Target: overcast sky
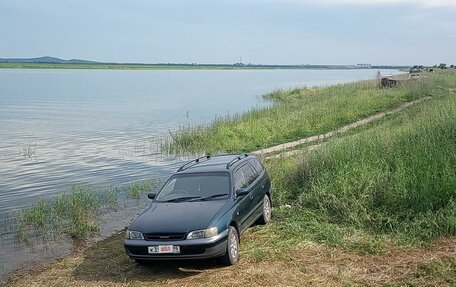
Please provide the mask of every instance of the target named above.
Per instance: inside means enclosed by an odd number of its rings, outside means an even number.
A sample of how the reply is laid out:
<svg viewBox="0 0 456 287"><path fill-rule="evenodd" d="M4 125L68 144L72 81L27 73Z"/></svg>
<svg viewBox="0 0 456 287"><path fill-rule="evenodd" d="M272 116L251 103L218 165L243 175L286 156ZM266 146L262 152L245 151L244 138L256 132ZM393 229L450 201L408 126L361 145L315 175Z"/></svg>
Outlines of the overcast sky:
<svg viewBox="0 0 456 287"><path fill-rule="evenodd" d="M353 64L360 63L383 64L436 64L441 62L456 64L456 0L241 0L222 1L218 0L157 0L153 1L139 0L78 0L74 1L56 0L1 0L0 5L0 57L34 57L48 55L66 59L75 58L112 62L136 62L153 63L162 62L185 63L237 63L241 56L244 63L294 64Z"/></svg>

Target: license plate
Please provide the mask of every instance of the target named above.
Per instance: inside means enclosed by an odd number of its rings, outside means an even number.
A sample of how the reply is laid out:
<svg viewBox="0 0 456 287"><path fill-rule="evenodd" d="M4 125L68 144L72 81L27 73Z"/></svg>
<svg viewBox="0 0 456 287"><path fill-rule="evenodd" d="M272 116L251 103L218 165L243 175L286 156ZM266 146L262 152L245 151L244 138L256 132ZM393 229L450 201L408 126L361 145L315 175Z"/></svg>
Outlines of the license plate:
<svg viewBox="0 0 456 287"><path fill-rule="evenodd" d="M180 253L180 246L168 245L161 245L157 246L149 246L148 249L149 254L175 254Z"/></svg>

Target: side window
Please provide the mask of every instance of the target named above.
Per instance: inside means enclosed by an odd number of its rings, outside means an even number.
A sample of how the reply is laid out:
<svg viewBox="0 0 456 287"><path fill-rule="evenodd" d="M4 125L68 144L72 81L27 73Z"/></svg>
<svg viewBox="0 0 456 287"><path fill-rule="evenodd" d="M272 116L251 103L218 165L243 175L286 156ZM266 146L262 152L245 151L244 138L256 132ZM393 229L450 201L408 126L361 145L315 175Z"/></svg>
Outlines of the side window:
<svg viewBox="0 0 456 287"><path fill-rule="evenodd" d="M234 174L234 183L235 191L236 191L241 188L246 186L245 185L246 181L241 169L238 169Z"/></svg>
<svg viewBox="0 0 456 287"><path fill-rule="evenodd" d="M262 164L255 158L254 158L249 161L254 167L256 171L260 174L262 174L264 170L264 168Z"/></svg>
<svg viewBox="0 0 456 287"><path fill-rule="evenodd" d="M258 174L249 164L244 164L240 169L244 175L245 179L245 186L242 187L247 187L257 179L259 175Z"/></svg>

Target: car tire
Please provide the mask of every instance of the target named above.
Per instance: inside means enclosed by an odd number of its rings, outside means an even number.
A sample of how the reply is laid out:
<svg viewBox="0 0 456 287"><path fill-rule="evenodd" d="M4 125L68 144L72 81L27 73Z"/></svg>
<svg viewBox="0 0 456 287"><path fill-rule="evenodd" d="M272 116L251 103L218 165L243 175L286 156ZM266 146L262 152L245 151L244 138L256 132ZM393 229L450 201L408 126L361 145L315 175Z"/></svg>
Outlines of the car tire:
<svg viewBox="0 0 456 287"><path fill-rule="evenodd" d="M265 193L263 200L263 211L261 216L258 221L258 223L263 224L267 224L271 220L272 212L272 206L271 201L268 195L266 194Z"/></svg>
<svg viewBox="0 0 456 287"><path fill-rule="evenodd" d="M225 254L220 258L220 262L224 265L229 266L233 265L237 263L239 259L239 235L236 229L232 226L230 226L229 229L227 241L227 249Z"/></svg>

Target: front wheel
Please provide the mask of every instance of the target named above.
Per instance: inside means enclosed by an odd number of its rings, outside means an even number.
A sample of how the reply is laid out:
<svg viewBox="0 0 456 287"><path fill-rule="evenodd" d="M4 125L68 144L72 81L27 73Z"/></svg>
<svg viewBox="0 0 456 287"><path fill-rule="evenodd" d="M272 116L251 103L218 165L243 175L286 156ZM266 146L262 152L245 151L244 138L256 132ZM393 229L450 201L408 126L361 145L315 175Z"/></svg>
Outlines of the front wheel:
<svg viewBox="0 0 456 287"><path fill-rule="evenodd" d="M271 200L267 194L264 195L263 204L263 210L262 215L259 219L258 222L261 224L266 224L271 220L272 210Z"/></svg>
<svg viewBox="0 0 456 287"><path fill-rule="evenodd" d="M227 266L233 265L236 264L239 259L239 236L237 230L232 226L230 226L229 229L227 243L227 248L226 252L220 259L221 263Z"/></svg>

